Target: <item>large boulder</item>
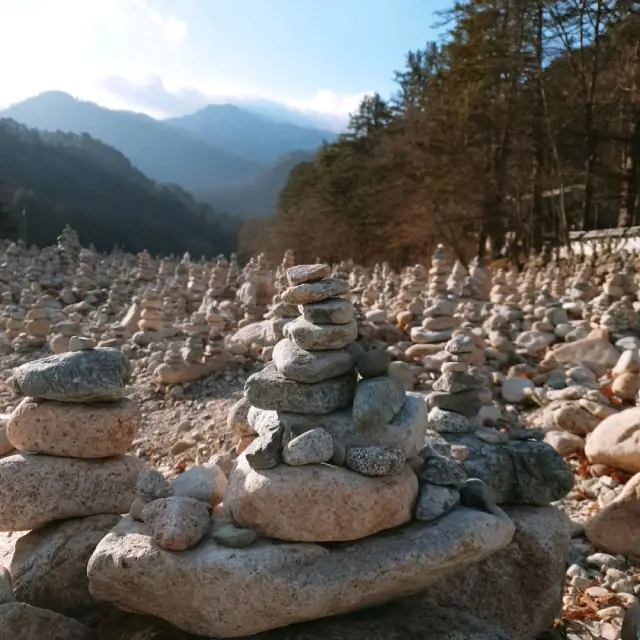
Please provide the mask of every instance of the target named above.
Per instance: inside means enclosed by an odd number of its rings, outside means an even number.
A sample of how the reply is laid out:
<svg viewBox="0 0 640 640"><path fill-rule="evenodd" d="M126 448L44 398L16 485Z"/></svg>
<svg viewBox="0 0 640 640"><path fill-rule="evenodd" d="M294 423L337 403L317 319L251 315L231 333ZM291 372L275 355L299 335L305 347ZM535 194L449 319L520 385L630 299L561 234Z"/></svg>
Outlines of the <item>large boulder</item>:
<svg viewBox="0 0 640 640"><path fill-rule="evenodd" d="M556 617L561 610L567 555L571 539L570 519L555 507L520 507L505 507L506 513L515 524L516 532L510 544L490 557L429 588L423 595L410 600L410 610L417 611L423 610L434 602L444 606L456 606L500 628L513 640L533 640L541 633L551 628Z"/></svg>
<svg viewBox="0 0 640 640"><path fill-rule="evenodd" d="M15 392L33 398L71 402L93 402L118 400L123 397L125 385L130 376L129 362L123 352L110 348L97 348L97 349L65 353L33 361L20 366L13 372L13 384Z"/></svg>
<svg viewBox="0 0 640 640"><path fill-rule="evenodd" d="M88 589L86 567L90 557L100 541L121 520L119 515L97 515L91 517L66 520L54 523L22 535L12 535L0 534L0 564L8 568L12 577L13 587L17 600L33 606L51 610L61 614L76 616L91 608L95 602Z"/></svg>
<svg viewBox="0 0 640 640"><path fill-rule="evenodd" d="M572 471L561 456L548 444L544 442L510 440L504 443L493 444L485 442L472 435L443 434L451 444L461 445L466 449L467 457L461 464L469 478L479 478L495 490L498 504L512 504L545 505L563 498L572 489L574 481Z"/></svg>
<svg viewBox="0 0 640 640"><path fill-rule="evenodd" d="M391 604L334 618L324 619L292 626L287 628L287 640L360 640L394 640L415 638L421 640L511 640L509 636L496 627L454 607L446 608L434 606L424 607L417 610L402 601ZM276 631L261 634L261 640L280 640L282 631Z"/></svg>
<svg viewBox="0 0 640 640"><path fill-rule="evenodd" d="M640 471L640 407L635 407L607 417L599 424L587 438L585 453L591 462L615 467L625 471L635 473Z"/></svg>
<svg viewBox="0 0 640 640"><path fill-rule="evenodd" d="M224 498L224 504L238 524L254 529L265 537L294 541L329 542L356 540L410 522L418 492L418 479L408 465L398 475L379 477L367 477L344 468L323 464L294 467L282 464L272 469L258 471L251 468L245 456L241 456L232 471Z"/></svg>
<svg viewBox="0 0 640 640"><path fill-rule="evenodd" d="M549 353L549 357L554 359L558 364L566 364L574 362L580 362L586 366L599 376L604 375L607 370L614 368L617 363L621 353L607 340L596 338L585 338L576 341L559 345Z"/></svg>
<svg viewBox="0 0 640 640"><path fill-rule="evenodd" d="M469 567L508 545L514 533L514 525L509 520L478 511L459 508L434 523L414 523L355 542L330 545L260 541L244 549L227 549L208 539L190 550L178 554L156 548L144 525L126 518L101 541L88 564L88 573L91 593L98 599L111 602L123 610L161 617L188 633L219 637L240 637L293 624L371 607L422 591L431 585Z"/></svg>
<svg viewBox="0 0 640 640"><path fill-rule="evenodd" d="M145 463L136 457L126 456L95 460L87 460L37 455L13 454L0 459L0 531L18 531L34 529L55 520L103 514L118 514L127 513L135 497L135 487L137 476L145 467Z"/></svg>
<svg viewBox="0 0 640 640"><path fill-rule="evenodd" d="M24 398L10 416L7 426L7 435L14 447L22 451L80 458L102 458L125 454L137 433L141 420L141 411L136 403L127 398L114 402L87 403L67 403L29 398Z"/></svg>
<svg viewBox="0 0 640 640"><path fill-rule="evenodd" d="M15 602L0 605L0 640L90 640L92 634L88 627L75 620L50 611L33 607L27 604Z"/></svg>
<svg viewBox="0 0 640 640"><path fill-rule="evenodd" d="M585 531L588 539L597 549L614 554L630 555L636 557L640 556L640 472L631 478L624 487L621 493L611 502L592 515L585 525Z"/></svg>

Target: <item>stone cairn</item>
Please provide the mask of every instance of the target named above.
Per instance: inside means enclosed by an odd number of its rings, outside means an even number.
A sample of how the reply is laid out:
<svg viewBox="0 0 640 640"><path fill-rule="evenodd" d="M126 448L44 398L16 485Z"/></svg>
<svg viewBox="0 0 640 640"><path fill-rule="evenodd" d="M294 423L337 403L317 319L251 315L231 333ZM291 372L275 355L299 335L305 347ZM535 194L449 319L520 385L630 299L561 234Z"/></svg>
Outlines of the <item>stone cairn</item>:
<svg viewBox="0 0 640 640"><path fill-rule="evenodd" d="M18 577L13 585L14 597L23 602L37 601L42 606L62 614L76 615L95 605L86 580L80 579L69 585L69 593L56 582L62 577L68 549L60 549L53 552L63 554L38 577L36 590L30 580L19 577L40 570L31 566L28 571L22 563L30 563L29 555L32 551L40 560L52 552L48 539L54 547L84 531L82 545L89 545L86 560L99 540L120 520L120 514L126 512L135 496L133 490L137 476L144 468L144 462L133 456L125 455L138 431L141 419L140 409L134 402L124 397L124 388L129 375L128 361L120 352L112 349L87 349L86 339L75 337L71 339L71 352L42 359L18 367L12 376L15 392L26 396L8 417L6 428L7 447L3 447L4 457L0 457L0 532L25 531L18 544L25 556L16 550L12 563L12 573ZM88 630L81 624L50 611L41 610L36 614L28 604L20 604L21 609L14 612L17 620L36 618L51 625L36 637L89 638ZM33 628L25 621L20 630ZM7 619L0 613L4 625Z"/></svg>

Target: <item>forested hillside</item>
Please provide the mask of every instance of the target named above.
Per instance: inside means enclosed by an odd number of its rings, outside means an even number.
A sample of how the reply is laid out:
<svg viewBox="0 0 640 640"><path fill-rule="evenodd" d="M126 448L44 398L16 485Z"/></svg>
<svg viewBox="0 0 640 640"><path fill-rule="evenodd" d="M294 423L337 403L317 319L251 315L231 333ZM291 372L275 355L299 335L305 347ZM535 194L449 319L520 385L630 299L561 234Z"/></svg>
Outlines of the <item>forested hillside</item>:
<svg viewBox="0 0 640 640"><path fill-rule="evenodd" d="M189 250L194 256L234 251L236 232L234 223L223 216L215 214L211 207L196 203L191 195L178 187L157 184L135 169L123 154L86 134L50 133L30 129L11 120L0 120L0 199L13 214L3 216L3 226L15 237L26 230L26 241L41 246L53 243L65 224L71 224L85 244L93 243L99 250L110 250L116 245L133 252L147 249L153 253L183 253ZM24 210L27 219L17 224L16 219Z"/></svg>
<svg viewBox="0 0 640 640"><path fill-rule="evenodd" d="M640 22L637 3L626 0L460 0L442 19L449 31L444 41L407 54L405 67L396 73L397 92L387 100L377 94L366 98L351 119L349 131L333 144L324 145L313 161L297 165L279 196L277 214L263 244L275 257L291 246L299 260L354 258L369 263L385 259L398 263L426 258L437 242L446 241L460 257L468 259L489 243L494 254L504 249L519 258L546 242L563 242L571 229L588 229L640 223Z"/></svg>

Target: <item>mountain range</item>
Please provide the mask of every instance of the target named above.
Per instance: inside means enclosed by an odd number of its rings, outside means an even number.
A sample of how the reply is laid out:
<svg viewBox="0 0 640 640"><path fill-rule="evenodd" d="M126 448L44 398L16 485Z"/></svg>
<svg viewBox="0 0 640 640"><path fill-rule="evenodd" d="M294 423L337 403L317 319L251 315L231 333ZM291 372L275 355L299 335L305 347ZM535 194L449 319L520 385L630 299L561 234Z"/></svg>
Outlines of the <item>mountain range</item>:
<svg viewBox="0 0 640 640"><path fill-rule="evenodd" d="M289 170L299 162L310 158L323 141L332 142L336 136L334 132L304 126L269 117L231 104L210 105L192 114L177 118L158 120L144 114L107 109L91 102L78 100L63 92L51 91L25 100L0 112L0 118L8 118L41 131L87 134L120 151L135 167L153 181L177 185L204 199L217 210L244 216L267 216L273 214L278 192L285 185Z"/></svg>
<svg viewBox="0 0 640 640"><path fill-rule="evenodd" d="M70 224L79 234L83 244L93 243L99 251L109 251L116 245L134 253L146 249L155 254L181 254L188 250L194 256L230 253L236 247L237 221L216 213L210 206L197 203L191 195L179 187L158 184L136 169L122 153L85 133L47 132L29 128L10 119L0 119L0 237L21 238L30 244L42 246L54 244L57 236L66 224Z"/></svg>

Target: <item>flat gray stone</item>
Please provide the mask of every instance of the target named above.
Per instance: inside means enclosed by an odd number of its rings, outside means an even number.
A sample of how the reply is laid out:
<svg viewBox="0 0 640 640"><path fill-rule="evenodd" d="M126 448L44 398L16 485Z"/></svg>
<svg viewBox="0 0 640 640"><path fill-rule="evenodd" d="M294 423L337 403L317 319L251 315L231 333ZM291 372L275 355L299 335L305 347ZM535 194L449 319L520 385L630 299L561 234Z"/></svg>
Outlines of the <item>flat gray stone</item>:
<svg viewBox="0 0 640 640"><path fill-rule="evenodd" d="M386 425L396 416L404 404L406 392L400 381L392 376L386 375L373 378L360 380L357 385L353 405L353 418L356 428L365 430Z"/></svg>
<svg viewBox="0 0 640 640"><path fill-rule="evenodd" d="M339 376L348 372L354 367L354 359L346 350L336 349L320 351L309 351L301 348L294 342L288 339L284 339L275 346L272 357L279 373L289 380L309 384L321 382Z"/></svg>
<svg viewBox="0 0 640 640"><path fill-rule="evenodd" d="M422 327L415 327L411 329L411 338L412 342L420 344L435 344L448 342L451 338L455 328L438 331L432 331L425 329Z"/></svg>
<svg viewBox="0 0 640 640"><path fill-rule="evenodd" d="M365 426L362 430L355 427L351 409L336 411L322 416L296 413L269 411L253 407L249 413L249 423L256 432L260 433L276 424L280 424L295 437L311 429L322 428L326 429L334 439L344 446L365 446L376 445L394 449L401 449L407 458L414 456L422 449L427 425L427 414L425 401L418 393L408 392L401 410L388 424L376 427Z"/></svg>
<svg viewBox="0 0 640 640"><path fill-rule="evenodd" d="M433 390L436 391L456 394L462 392L481 388L486 385L486 379L464 372L451 371L443 373L433 386Z"/></svg>
<svg viewBox="0 0 640 640"><path fill-rule="evenodd" d="M302 315L303 319L315 324L346 324L350 322L354 319L354 307L350 301L342 298L332 298L323 301L309 304L299 305L298 309Z"/></svg>
<svg viewBox="0 0 640 640"><path fill-rule="evenodd" d="M348 406L353 399L356 383L356 375L355 371L315 384L306 384L288 380L278 372L275 364L270 364L261 371L251 375L245 385L245 396L254 407L279 411L319 415L330 413Z"/></svg>
<svg viewBox="0 0 640 640"><path fill-rule="evenodd" d="M445 393L435 391L428 395L427 402L429 408L437 407L446 411L455 412L467 417L471 417L476 416L480 409L481 405L477 390L470 390L457 393Z"/></svg>
<svg viewBox="0 0 640 640"><path fill-rule="evenodd" d="M118 350L109 348L98 348L93 350L72 352L51 356L22 365L13 372L13 384L15 392L32 398L72 402L92 402L117 400L123 397L125 385L130 376L129 363L126 357Z"/></svg>
<svg viewBox="0 0 640 640"><path fill-rule="evenodd" d="M428 413L428 428L441 433L474 433L475 427L466 416L455 412L442 409L436 406L431 409Z"/></svg>
<svg viewBox="0 0 640 640"><path fill-rule="evenodd" d="M302 265L298 265L288 268L286 271L287 280L292 287L300 284L319 281L327 277L331 273L331 269L328 264L318 263L320 264Z"/></svg>
<svg viewBox="0 0 640 640"><path fill-rule="evenodd" d="M20 536L16 534L0 535L0 584L3 564L10 570L15 596L21 602L65 615L76 616L84 614L97 604L89 592L86 571L87 562L100 541L122 518L118 515L96 515L88 517L58 521Z"/></svg>
<svg viewBox="0 0 640 640"><path fill-rule="evenodd" d="M349 286L346 281L338 279L325 279L317 282L300 284L289 288L285 290L281 293L281 300L287 303L298 305L319 302L331 298L342 296L349 292Z"/></svg>
<svg viewBox="0 0 640 640"><path fill-rule="evenodd" d="M144 461L132 456L121 456L104 459L88 460L38 455L13 454L0 459L0 531L21 531L34 529L55 520L104 514L120 514L127 513L135 497L136 478L145 467Z"/></svg>
<svg viewBox="0 0 640 640"><path fill-rule="evenodd" d="M307 620L312 620L378 605L421 591L454 573L458 573L507 546L513 537L514 527L511 522L479 511L459 508L432 524L414 523L351 543L336 543L329 547L312 543L275 543L262 539L245 549L225 549L212 540L205 540L195 548L178 554L159 549L153 543L145 526L127 518L102 540L88 564L90 587L94 597L109 602L126 611L160 617L189 633L206 636L241 637Z"/></svg>
<svg viewBox="0 0 640 640"><path fill-rule="evenodd" d="M208 532L210 525L211 505L189 497L175 497L162 498L149 503L142 509L141 519L148 527L156 544L165 549L176 551L183 551L196 545Z"/></svg>
<svg viewBox="0 0 640 640"><path fill-rule="evenodd" d="M477 478L483 481L495 491L497 504L545 505L563 499L572 488L574 483L572 471L564 460L551 446L544 442L510 440L500 444L488 444L471 435L444 434L450 444L461 444L467 448L468 458L460 463L469 478Z"/></svg>
<svg viewBox="0 0 640 640"><path fill-rule="evenodd" d="M283 449L283 458L284 462L292 466L298 466L312 464L318 464L327 462L333 457L334 449L334 444L332 436L323 428L317 428L308 431L294 438L287 443Z"/></svg>
<svg viewBox="0 0 640 640"><path fill-rule="evenodd" d="M416 520L426 522L436 519L451 511L460 500L460 493L458 489L450 487L427 483L423 483L420 487L418 502L416 509Z"/></svg>
<svg viewBox="0 0 640 640"><path fill-rule="evenodd" d="M467 479L466 473L460 464L454 460L446 456L435 454L437 455L430 454L425 460L420 472L419 476L421 480L429 483L444 486L460 487L464 485Z"/></svg>
<svg viewBox="0 0 640 640"><path fill-rule="evenodd" d="M272 419L260 429L259 435L247 448L244 453L248 463L255 470L275 468L281 462L282 458L284 429L280 422Z"/></svg>
<svg viewBox="0 0 640 640"><path fill-rule="evenodd" d="M343 349L355 340L358 334L357 323L354 319L347 324L333 325L324 325L314 324L302 318L297 318L286 325L283 330L283 335L297 344L300 348L311 351L317 351L337 349Z"/></svg>
<svg viewBox="0 0 640 640"><path fill-rule="evenodd" d="M90 629L74 619L47 610L34 607L27 604L15 602L0 605L0 640L90 640L93 635Z"/></svg>
<svg viewBox="0 0 640 640"><path fill-rule="evenodd" d="M371 378L381 376L388 372L391 361L391 357L389 353L386 349L377 349L375 350L363 351L357 354L355 358L358 372L363 378Z"/></svg>

